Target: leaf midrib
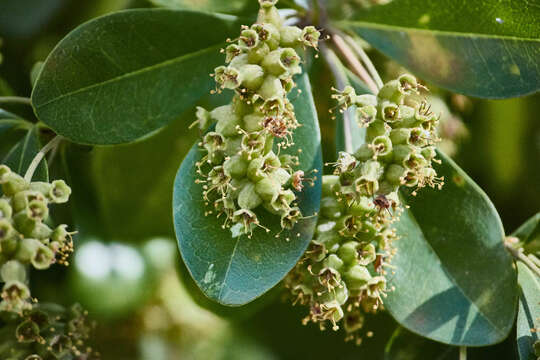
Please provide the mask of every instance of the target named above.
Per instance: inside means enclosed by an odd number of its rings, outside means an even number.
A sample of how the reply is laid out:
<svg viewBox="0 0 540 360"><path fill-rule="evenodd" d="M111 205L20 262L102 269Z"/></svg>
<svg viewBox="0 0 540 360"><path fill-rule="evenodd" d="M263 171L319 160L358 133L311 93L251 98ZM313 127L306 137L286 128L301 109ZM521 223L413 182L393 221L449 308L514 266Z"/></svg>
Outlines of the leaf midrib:
<svg viewBox="0 0 540 360"><path fill-rule="evenodd" d="M422 228L419 224L414 214L410 208L408 212L412 220L417 227L420 231L422 235L422 239L433 252L433 253L439 261L446 275L449 279L457 288L470 304L472 304L478 312L492 327L503 338L506 334L495 325L491 320L470 298L461 287L460 285L452 275L448 268L444 263L439 255L435 250L431 243L427 239L427 237L424 232Z"/></svg>
<svg viewBox="0 0 540 360"><path fill-rule="evenodd" d="M431 29L424 29L411 27L407 27L388 24L363 21L346 20L336 22L337 25L342 24L348 26L355 26L385 30L409 32L414 32L434 34L443 36L466 37L471 37L489 39L512 40L517 41L540 42L540 38L532 38L502 35L493 35L477 33L473 33L450 31Z"/></svg>
<svg viewBox="0 0 540 360"><path fill-rule="evenodd" d="M33 103L35 108L39 109L64 98L98 87L139 75L154 70L166 67L170 65L174 65L178 63L201 55L215 50L220 48L226 43L222 42L221 43L202 49L198 51L186 54L157 63L152 65L119 75L105 81L92 84L69 92L56 97L40 104ZM34 92L32 95L32 100L34 97Z"/></svg>

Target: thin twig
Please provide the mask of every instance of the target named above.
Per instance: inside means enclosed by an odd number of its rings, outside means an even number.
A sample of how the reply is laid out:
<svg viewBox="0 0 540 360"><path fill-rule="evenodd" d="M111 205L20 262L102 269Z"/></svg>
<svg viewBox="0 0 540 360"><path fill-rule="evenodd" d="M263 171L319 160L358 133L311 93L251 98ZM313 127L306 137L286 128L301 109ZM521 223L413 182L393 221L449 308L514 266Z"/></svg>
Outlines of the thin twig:
<svg viewBox="0 0 540 360"><path fill-rule="evenodd" d="M538 259L535 255L531 254L528 254L528 257L535 265L540 267L540 259Z"/></svg>
<svg viewBox="0 0 540 360"><path fill-rule="evenodd" d="M367 69L376 83L379 89L383 87L384 84L378 72L375 67L366 53L358 43L355 39L348 35L345 35L344 38L346 42L347 42L360 58L367 68Z"/></svg>
<svg viewBox="0 0 540 360"><path fill-rule="evenodd" d="M340 67L340 63L339 59L333 51L328 48L323 44L320 45L320 50L325 60L331 71L335 81L336 87L337 88L342 91L345 87L347 83L346 75ZM350 117L349 108L343 112L343 130L345 150L346 152L351 153L354 151L352 142L350 121Z"/></svg>
<svg viewBox="0 0 540 360"><path fill-rule="evenodd" d="M4 96L0 97L0 103L16 103L28 105L32 105L31 103L31 99L26 97L12 96Z"/></svg>
<svg viewBox="0 0 540 360"><path fill-rule="evenodd" d="M459 360L466 360L467 358L467 347L463 346L461 346L459 352Z"/></svg>
<svg viewBox="0 0 540 360"><path fill-rule="evenodd" d="M517 249L513 247L511 241L507 240L513 238L508 238L505 242L505 246L508 251L512 254L512 256L523 263L532 271L538 276L540 277L540 268L530 259L523 253L523 249L521 248Z"/></svg>
<svg viewBox="0 0 540 360"><path fill-rule="evenodd" d="M58 135L44 146L36 155L30 164L24 176L24 178L27 182L31 181L35 171L43 158L47 152L59 144L63 137Z"/></svg>
<svg viewBox="0 0 540 360"><path fill-rule="evenodd" d="M332 40L336 46L339 51L344 57L351 66L351 70L357 74L366 84L374 95L378 93L378 88L376 83L371 77L368 72L361 63L350 48L339 34L334 34L331 35Z"/></svg>

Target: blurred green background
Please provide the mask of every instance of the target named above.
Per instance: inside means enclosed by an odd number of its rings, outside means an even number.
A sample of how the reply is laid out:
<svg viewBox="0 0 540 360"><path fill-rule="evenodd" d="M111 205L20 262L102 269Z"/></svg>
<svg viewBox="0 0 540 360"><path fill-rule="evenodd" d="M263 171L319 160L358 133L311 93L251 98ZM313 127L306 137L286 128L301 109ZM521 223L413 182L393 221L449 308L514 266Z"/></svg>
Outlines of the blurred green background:
<svg viewBox="0 0 540 360"><path fill-rule="evenodd" d="M186 131L182 118L193 117L195 111L190 111L153 136L130 145L92 148L72 145L62 147L61 153L52 165L52 177L65 177L74 190L71 209L55 215L77 225L76 250L69 268L54 267L51 271L32 274L33 294L41 300L68 304L76 301L82 303L98 323L95 344L105 359L142 359L147 360L190 359L383 359L385 346L398 326L388 315L382 314L368 321L366 329L374 332L374 338L366 338L361 348L343 342L342 335L329 331L322 333L313 325L301 326L304 309L283 302L278 288L243 309L228 309L212 304L197 291L181 263L174 238L171 209L172 184L181 160L196 139L197 131ZM494 203L508 234L540 209L540 94L509 100L479 100L432 89L433 101L443 114L442 145L485 191ZM106 13L131 7L150 7L150 3L144 0L0 0L0 33L3 62L0 66L0 96L12 95L29 96L31 91L30 73L35 63L43 60L61 38L80 23ZM320 59L310 69L322 129L325 161L331 161L334 156L334 121L327 116L330 103L328 85L331 81L329 72ZM470 350L471 358L488 359L514 357L512 334L509 340L487 350ZM375 51L370 52L385 81L402 70ZM0 159L21 134L14 130L0 145ZM35 122L32 112L20 105L8 109ZM210 96L200 102L207 105L217 100Z"/></svg>

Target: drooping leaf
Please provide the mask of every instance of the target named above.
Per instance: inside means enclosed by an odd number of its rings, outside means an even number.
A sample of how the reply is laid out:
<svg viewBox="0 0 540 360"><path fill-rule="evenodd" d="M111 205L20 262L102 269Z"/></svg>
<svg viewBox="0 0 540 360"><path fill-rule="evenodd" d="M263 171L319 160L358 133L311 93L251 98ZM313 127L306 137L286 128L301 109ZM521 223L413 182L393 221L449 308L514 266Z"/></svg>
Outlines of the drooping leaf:
<svg viewBox="0 0 540 360"><path fill-rule="evenodd" d="M40 151L41 147L40 141L38 135L38 131L36 127L31 127L26 134L10 151L2 161L2 163L10 167L12 171L24 176L25 173L36 154ZM48 181L48 167L45 159L43 159L38 166L34 174L33 180L38 181Z"/></svg>
<svg viewBox="0 0 540 360"><path fill-rule="evenodd" d="M540 55L540 7L533 2L525 0L490 0L473 2L465 0L395 0L386 5L373 7L369 10L357 11L348 19L339 22L340 26L354 31L380 51L397 61L416 74L444 88L467 95L489 98L503 98L519 96L540 90L540 66L538 62Z"/></svg>
<svg viewBox="0 0 540 360"><path fill-rule="evenodd" d="M280 229L279 218L264 211L259 212L260 221L271 230L270 234L260 230L255 231L253 238L249 240L246 236L232 237L230 230L221 228L223 220L212 216L204 216L207 209L204 204L201 185L195 183L197 176L194 165L203 155L196 144L184 160L176 177L173 198L173 214L176 234L183 259L193 278L206 296L222 304L234 306L248 303L267 291L283 278L296 263L303 253L312 237L316 222L316 217L301 220L292 231L284 231L277 240L274 236ZM291 99L295 108L296 115L302 126L294 132L295 145L286 151L298 155L298 149L302 149L300 155L300 168L305 171L316 169L321 172L322 164L318 123L308 78L306 74L298 78L298 87L302 90L301 94L294 94ZM304 216L312 215L319 210L321 185L319 175L314 187L307 187L299 195L299 206Z"/></svg>
<svg viewBox="0 0 540 360"><path fill-rule="evenodd" d="M512 265L512 259L503 246L504 232L498 214L485 194L452 160L439 152L443 164L434 166L440 176L444 176L445 183L441 191L429 188L420 190L417 196L407 196L405 201L411 208L404 211L396 225L397 233L400 238L396 243L397 251L392 263L397 268L389 282L396 288L389 295L385 302L387 308L397 321L406 328L420 335L445 343L464 346L483 346L502 341L508 334L514 322L517 298L516 272Z"/></svg>
<svg viewBox="0 0 540 360"><path fill-rule="evenodd" d="M517 263L518 269L518 281L521 289L519 299L519 307L517 321L517 345L520 360L527 360L536 358L534 354L533 344L539 340L538 330L540 332L540 280L526 265L518 261Z"/></svg>
<svg viewBox="0 0 540 360"><path fill-rule="evenodd" d="M240 20L232 16L163 9L137 9L118 12L95 19L78 27L59 43L47 59L41 71L32 94L32 101L37 117L61 135L77 143L90 144L114 144L130 142L156 131L177 117L213 88L214 80L208 75L224 60L219 50L226 44L225 39L239 32Z"/></svg>

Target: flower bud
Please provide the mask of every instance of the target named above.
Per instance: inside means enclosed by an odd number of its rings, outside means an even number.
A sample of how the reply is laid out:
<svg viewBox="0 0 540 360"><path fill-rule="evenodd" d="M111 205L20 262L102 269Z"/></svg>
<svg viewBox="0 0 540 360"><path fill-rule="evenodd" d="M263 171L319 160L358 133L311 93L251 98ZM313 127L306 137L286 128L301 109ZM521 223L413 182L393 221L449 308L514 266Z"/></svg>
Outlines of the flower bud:
<svg viewBox="0 0 540 360"><path fill-rule="evenodd" d="M243 209L251 210L257 207L262 203L262 199L257 193L255 189L255 184L251 183L246 184L240 192L238 199L238 205Z"/></svg>
<svg viewBox="0 0 540 360"><path fill-rule="evenodd" d="M300 44L302 40L302 29L296 26L284 26L280 29L281 41L281 46L294 48Z"/></svg>
<svg viewBox="0 0 540 360"><path fill-rule="evenodd" d="M10 173L11 173L11 169L6 165L2 165L4 164L0 165L0 184L2 184L7 180L5 180Z"/></svg>
<svg viewBox="0 0 540 360"><path fill-rule="evenodd" d="M40 192L33 190L25 190L17 193L12 197L12 201L13 211L18 212L27 209L31 201L36 200L46 203L45 195ZM52 187L49 187L47 193L48 195Z"/></svg>
<svg viewBox="0 0 540 360"><path fill-rule="evenodd" d="M255 189L258 195L265 201L270 202L277 198L281 189L281 184L273 178L267 177L262 179L256 183Z"/></svg>
<svg viewBox="0 0 540 360"><path fill-rule="evenodd" d="M197 105L196 110L196 117L199 128L202 134L203 133L207 130L212 122L210 115L210 113L205 109Z"/></svg>
<svg viewBox="0 0 540 360"><path fill-rule="evenodd" d="M257 216L252 211L245 209L241 209L234 212L232 220L235 223L241 226L240 230L244 233L250 233L253 229L258 223Z"/></svg>
<svg viewBox="0 0 540 360"><path fill-rule="evenodd" d="M401 182L403 177L405 176L406 170L403 166L396 164L392 164L390 165L389 165L385 172L385 179L392 184L398 184L398 186Z"/></svg>
<svg viewBox="0 0 540 360"><path fill-rule="evenodd" d="M359 177L354 181L354 186L359 195L364 196L372 196L379 190L379 185L378 181L374 177L370 176L363 175Z"/></svg>
<svg viewBox="0 0 540 360"><path fill-rule="evenodd" d="M277 197L271 201L270 206L273 210L280 213L287 212L288 212L290 208L290 204L296 199L296 197L292 191L288 189L286 190L282 190L279 192Z"/></svg>
<svg viewBox="0 0 540 360"><path fill-rule="evenodd" d="M344 276L346 280L348 287L351 291L363 289L368 283L371 278L370 274L366 267L361 265L354 265L346 272Z"/></svg>
<svg viewBox="0 0 540 360"><path fill-rule="evenodd" d="M283 101L283 97L285 96L285 92L282 85L281 81L275 76L269 75L265 79L263 83L258 91L258 93L263 99L268 100L274 100L274 102L280 100L280 102L277 108L281 110L284 106ZM263 106L269 110L272 108L269 104Z"/></svg>
<svg viewBox="0 0 540 360"><path fill-rule="evenodd" d="M28 216L36 221L42 221L46 220L49 214L49 210L47 204L48 203L44 200L36 199L29 202L27 209Z"/></svg>
<svg viewBox="0 0 540 360"><path fill-rule="evenodd" d="M248 162L238 155L233 156L228 158L223 164L223 168L226 175L233 178L241 178L245 176L247 171L248 166Z"/></svg>
<svg viewBox="0 0 540 360"><path fill-rule="evenodd" d="M401 119L400 114L400 107L395 103L387 101L383 101L381 105L381 114L382 118L385 122L392 123L397 122Z"/></svg>
<svg viewBox="0 0 540 360"><path fill-rule="evenodd" d="M0 241L4 241L9 239L16 234L11 223L8 219L4 218L0 218Z"/></svg>
<svg viewBox="0 0 540 360"><path fill-rule="evenodd" d="M373 139L372 143L371 143L374 154L379 157L384 157L390 155L392 151L392 142L389 137L385 136L377 136L377 137Z"/></svg>
<svg viewBox="0 0 540 360"><path fill-rule="evenodd" d="M242 86L250 90L255 90L260 87L264 80L265 74L263 69L258 65L250 64L246 64L239 68L240 76L242 80Z"/></svg>
<svg viewBox="0 0 540 360"><path fill-rule="evenodd" d="M284 75L287 76L296 74L300 72L300 66L299 68L300 59L295 50L291 48L279 48L269 53L263 60L261 64L265 69L266 71L275 76L280 76Z"/></svg>
<svg viewBox="0 0 540 360"><path fill-rule="evenodd" d="M0 219L10 219L12 216L13 210L10 204L6 199L0 198Z"/></svg>
<svg viewBox="0 0 540 360"><path fill-rule="evenodd" d="M26 300L30 297L30 291L26 285L22 282L15 280L9 280L11 281L6 281L2 289L1 297L3 301L0 304L0 311L12 311L19 312L28 307L29 305Z"/></svg>
<svg viewBox="0 0 540 360"><path fill-rule="evenodd" d="M9 260L3 264L0 270L1 280L6 283L10 281L17 281L22 283L26 283L26 271L25 266L18 261L14 260Z"/></svg>
<svg viewBox="0 0 540 360"><path fill-rule="evenodd" d="M343 243L339 248L338 252L338 256L343 260L344 264L348 266L356 264L357 257L358 255L358 251L360 244L356 241L350 241Z"/></svg>
<svg viewBox="0 0 540 360"><path fill-rule="evenodd" d="M342 268L344 264L343 260L339 258L336 254L330 254L323 262L323 267L327 268L331 268L338 271Z"/></svg>
<svg viewBox="0 0 540 360"><path fill-rule="evenodd" d="M251 64L257 64L261 62L268 54L270 52L270 48L268 44L265 42L260 42L258 46L255 48L251 49L248 53L248 59Z"/></svg>
<svg viewBox="0 0 540 360"><path fill-rule="evenodd" d="M259 131L263 129L262 123L264 118L264 114L256 112L244 116L243 120L244 124L244 129L248 132L254 132Z"/></svg>
<svg viewBox="0 0 540 360"><path fill-rule="evenodd" d="M259 0L261 7L259 11L257 19L257 23L261 23L270 24L274 26L278 29L282 27L283 22L279 13L276 7L274 6L277 2L277 0Z"/></svg>
<svg viewBox="0 0 540 360"><path fill-rule="evenodd" d="M21 176L15 173L11 172L7 173L5 169L4 174L0 179L0 183L2 186L2 190L5 196L12 196L19 192L27 189L29 185ZM4 165L4 169L7 168Z"/></svg>
<svg viewBox="0 0 540 360"><path fill-rule="evenodd" d="M236 114L233 109L232 105L224 105L216 108L210 112L211 118L217 121L216 128L216 132L224 136L233 136L238 134L237 126L241 125L241 120Z"/></svg>
<svg viewBox="0 0 540 360"><path fill-rule="evenodd" d="M29 237L41 240L49 239L51 236L53 232L50 228L50 227L45 224L39 221L28 235Z"/></svg>

